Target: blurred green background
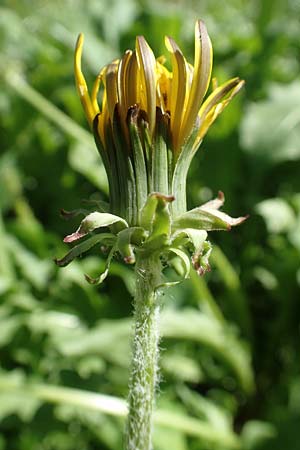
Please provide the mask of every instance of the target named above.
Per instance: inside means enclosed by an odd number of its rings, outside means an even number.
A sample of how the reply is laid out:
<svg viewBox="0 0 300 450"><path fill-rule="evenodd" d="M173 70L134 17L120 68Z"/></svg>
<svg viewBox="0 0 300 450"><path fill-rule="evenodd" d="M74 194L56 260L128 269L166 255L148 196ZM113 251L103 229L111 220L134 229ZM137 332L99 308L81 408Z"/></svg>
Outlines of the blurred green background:
<svg viewBox="0 0 300 450"><path fill-rule="evenodd" d="M117 399L126 399L130 341L133 281L131 269L118 262L113 263L111 275L101 287L92 287L85 282L83 273L97 274L105 262L95 251L61 270L54 265L53 258L67 252L61 239L76 228L79 218L67 223L59 217L60 208L71 210L80 206L82 199L107 199L106 179L76 94L73 77L73 48L79 31L85 32L84 66L88 81L92 82L99 69L126 49L134 47L135 34L144 34L157 56L164 53L163 35L173 35L192 63L194 21L199 18L205 19L214 47L214 74L220 82L237 75L246 80L246 87L225 111L209 132L191 167L188 184L189 205L195 206L214 197L219 189L225 193L227 212L234 216L250 213L248 222L229 233L211 233L210 239L215 245L212 257L212 272L201 279L191 273L191 279L165 292L161 328L161 379L155 430L155 450L300 450L299 428L300 420L299 320L300 250L300 0L157 1L145 0L0 0L0 119L1 141L0 168L0 352L0 450L120 450L122 446L124 404ZM102 394L110 397L86 396L88 392Z"/></svg>

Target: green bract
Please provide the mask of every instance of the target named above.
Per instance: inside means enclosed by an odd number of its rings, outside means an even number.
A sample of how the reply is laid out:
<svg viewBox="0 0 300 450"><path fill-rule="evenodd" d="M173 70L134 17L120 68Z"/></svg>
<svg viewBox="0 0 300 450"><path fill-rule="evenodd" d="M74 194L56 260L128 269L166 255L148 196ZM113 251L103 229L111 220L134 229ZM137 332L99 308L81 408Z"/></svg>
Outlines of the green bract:
<svg viewBox="0 0 300 450"><path fill-rule="evenodd" d="M108 273L109 266L112 258L115 254L119 254L127 264L135 263L135 251L143 252L144 256L158 253L178 271L178 258L184 268L184 278L188 276L190 268L190 253L192 263L197 272L202 275L210 269L208 258L211 251L211 246L207 239L207 231L218 230L228 230L233 226L242 223L247 217L232 218L217 209L224 203L224 197L221 192L216 199L185 213L173 219L170 205L174 200L174 196L166 196L160 193L151 193L140 212L140 226L129 227L124 219L108 213L94 212L85 217L76 231L64 239L65 243L79 240L87 235L91 236L83 242L76 245L64 258L55 261L60 266L66 266L75 258L98 244L102 244L110 248L105 272L96 279L86 276L87 280L94 284L101 283ZM105 232L100 232L103 227L107 228Z"/></svg>

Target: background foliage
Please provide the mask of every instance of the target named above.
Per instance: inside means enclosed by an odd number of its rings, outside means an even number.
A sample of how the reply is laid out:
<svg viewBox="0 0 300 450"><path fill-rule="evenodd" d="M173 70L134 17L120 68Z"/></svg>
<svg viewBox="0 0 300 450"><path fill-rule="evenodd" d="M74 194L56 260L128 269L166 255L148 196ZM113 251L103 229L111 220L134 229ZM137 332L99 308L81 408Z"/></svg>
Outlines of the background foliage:
<svg viewBox="0 0 300 450"><path fill-rule="evenodd" d="M59 208L73 209L79 206L82 199L107 198L106 179L91 138L75 91L72 70L73 47L79 30L86 34L84 62L88 79L92 81L99 68L133 45L136 33L145 35L157 55L164 53L163 35L171 34L193 61L193 23L199 16L206 21L214 46L214 74L221 82L236 74L246 80L246 88L217 121L194 160L189 176L188 191L191 207L212 198L220 188L227 198L226 209L232 215L251 214L247 223L230 233L215 233L210 236L215 246L212 258L213 271L203 279L191 274L191 279L165 293L161 329L162 333L161 382L155 431L155 450L283 450L299 450L300 390L299 354L300 214L300 179L299 0L229 0L221 3L216 0L188 1L112 0L2 0L0 8L0 116L1 143L0 166L0 355L0 450L54 450L121 449L124 403L117 399L126 397L131 323L132 271L120 263L114 263L112 273L103 286L93 288L84 281L83 272L97 273L104 260L95 252L63 269L57 269L51 259L67 251L61 239L78 224L63 221L59 216Z"/></svg>

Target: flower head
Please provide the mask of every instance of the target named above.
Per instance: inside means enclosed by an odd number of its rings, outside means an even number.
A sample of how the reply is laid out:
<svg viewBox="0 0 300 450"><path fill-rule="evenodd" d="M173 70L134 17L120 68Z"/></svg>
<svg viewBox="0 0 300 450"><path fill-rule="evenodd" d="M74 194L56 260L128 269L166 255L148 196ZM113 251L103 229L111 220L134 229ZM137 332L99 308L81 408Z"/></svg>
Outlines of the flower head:
<svg viewBox="0 0 300 450"><path fill-rule="evenodd" d="M212 66L212 45L205 25L200 19L195 25L195 48L194 67L187 62L180 49L171 37L165 37L166 48L171 54L172 71L167 70L164 57L156 58L143 36L137 36L135 51L127 50L121 58L112 62L100 70L90 94L81 69L81 60L83 44L83 34L78 37L75 54L75 73L77 89L87 118L92 130L107 173L110 192L110 203L106 210L95 211L85 217L76 232L66 237L64 242L73 242L87 235L91 235L88 239L76 246L63 258L56 262L62 266L68 264L77 256L100 242L111 249L107 261L108 267L115 252L120 254L126 263L134 263L136 249L148 253L157 252L172 264L174 260L180 259L187 277L189 270L188 251L193 251L192 263L200 275L209 269L208 258L211 246L206 240L208 230L227 230L244 221L244 217L233 219L219 210L225 200L221 192L217 199L186 212L186 177L193 156L210 126L245 83L236 77L219 86L214 80L212 93L206 97L211 78ZM108 268L97 280L87 279L92 282L101 282L108 272ZM98 233L104 228L109 229L109 233Z"/></svg>
<svg viewBox="0 0 300 450"><path fill-rule="evenodd" d="M194 128L198 129L194 145L199 145L207 130L231 99L240 89L245 82L236 77L230 80L219 87L216 86L210 96L203 102L206 93L211 79L213 54L211 42L204 21L198 20L195 26L195 51L194 66L188 63L175 41L170 37L166 36L165 40L166 48L170 52L172 61L172 73L164 66L165 58L161 57L156 59L150 47L143 36L137 36L135 51L127 50L121 59L113 61L102 69L96 79L90 96L81 68L81 58L84 37L80 34L77 42L75 56L75 72L77 89L88 120L91 126L95 118L99 113L98 131L102 144L107 150L109 146L105 136L105 128L114 121L114 109L118 106L124 124L128 113L131 107L138 107L146 113L151 137L156 126L156 108L160 109L163 114L167 114L170 119L168 128L172 141L172 149L175 154L179 153ZM104 90L100 107L97 97L101 84Z"/></svg>
<svg viewBox="0 0 300 450"><path fill-rule="evenodd" d="M112 177L133 176L132 186L136 188L137 177L146 177L146 196L153 191L160 191L164 188L163 194L174 194L177 199L180 195L176 190L176 167L181 154L185 152L184 158L190 161L195 151L199 146L208 129L232 98L240 89L244 82L236 77L219 86L213 82L213 92L204 100L211 80L212 64L212 45L204 21L198 20L195 26L195 49L194 66L188 63L175 41L170 37L165 38L166 49L171 53L172 72L166 68L164 57L156 58L144 37L140 36L136 37L136 47L134 51L127 50L122 57L100 70L90 95L81 68L81 59L83 43L83 34L78 37L75 55L75 73L77 89L89 123L92 128L108 174L112 197L114 192L119 190L119 195L123 196L124 189L113 185ZM119 159L124 159L122 152L131 160L124 163L127 168L127 176L123 171ZM153 173L157 170L156 159L160 169L165 162L167 167L163 174ZM185 202L176 201L178 212L183 212L182 206ZM120 212L113 197L112 198L113 212ZM158 148L158 142L162 141L166 149ZM102 93L101 103L98 99L99 89ZM140 192L135 192L136 202ZM184 151L187 146L190 151ZM141 202L145 202L145 195ZM137 151L135 145L140 147ZM156 157L157 152L162 153Z"/></svg>

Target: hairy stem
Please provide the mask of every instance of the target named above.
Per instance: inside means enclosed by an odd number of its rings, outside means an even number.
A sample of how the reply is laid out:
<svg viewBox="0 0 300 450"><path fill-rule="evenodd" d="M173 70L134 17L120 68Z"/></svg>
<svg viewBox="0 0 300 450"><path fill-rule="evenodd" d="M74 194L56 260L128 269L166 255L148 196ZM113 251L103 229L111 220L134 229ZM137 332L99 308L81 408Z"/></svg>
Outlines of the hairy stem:
<svg viewBox="0 0 300 450"><path fill-rule="evenodd" d="M135 273L136 273L136 292L134 302L134 335L132 347L133 354L132 358L131 373L129 385L129 396L128 400L129 408L129 413L127 422L126 439L126 450L152 450L151 438L152 424L152 416L157 378L158 343L159 339L158 324L159 311L158 296L155 288L160 284L161 278L161 265L159 256L155 255L147 256L140 253L137 257Z"/></svg>

